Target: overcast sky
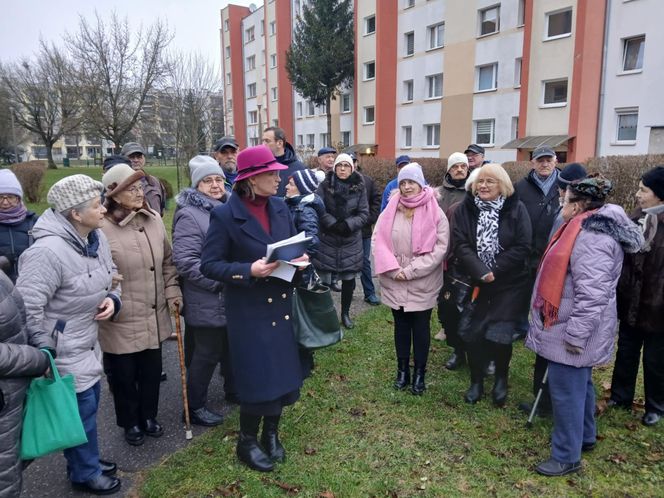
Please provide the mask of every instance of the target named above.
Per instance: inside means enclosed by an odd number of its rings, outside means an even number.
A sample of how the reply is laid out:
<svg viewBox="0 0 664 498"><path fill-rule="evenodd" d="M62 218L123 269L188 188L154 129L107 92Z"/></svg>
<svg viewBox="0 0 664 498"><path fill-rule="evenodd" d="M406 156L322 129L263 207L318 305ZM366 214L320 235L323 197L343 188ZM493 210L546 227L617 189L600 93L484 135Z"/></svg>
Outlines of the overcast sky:
<svg viewBox="0 0 664 498"><path fill-rule="evenodd" d="M40 36L46 40L59 43L65 31L76 31L79 17L93 18L95 9L106 17L114 10L122 17L127 16L131 26L138 26L141 22L148 26L157 16L167 21L170 28L175 31L175 37L170 47L178 50L200 52L218 67L220 62L219 34L220 24L220 10L229 3L249 6L252 2L247 0L135 0L92 1L87 0L3 0L2 13L2 26L0 30L0 61L5 62L30 55L38 49ZM255 4L260 6L262 2L254 0Z"/></svg>

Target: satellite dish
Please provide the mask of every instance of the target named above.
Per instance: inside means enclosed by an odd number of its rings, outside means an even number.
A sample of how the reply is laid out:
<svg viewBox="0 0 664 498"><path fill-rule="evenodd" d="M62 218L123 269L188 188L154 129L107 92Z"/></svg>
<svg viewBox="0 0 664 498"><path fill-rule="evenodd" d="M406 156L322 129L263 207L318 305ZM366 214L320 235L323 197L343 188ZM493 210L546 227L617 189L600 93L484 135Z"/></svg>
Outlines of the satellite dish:
<svg viewBox="0 0 664 498"><path fill-rule="evenodd" d="M249 5L249 9L251 13L255 12L257 10L257 6L253 3Z"/></svg>

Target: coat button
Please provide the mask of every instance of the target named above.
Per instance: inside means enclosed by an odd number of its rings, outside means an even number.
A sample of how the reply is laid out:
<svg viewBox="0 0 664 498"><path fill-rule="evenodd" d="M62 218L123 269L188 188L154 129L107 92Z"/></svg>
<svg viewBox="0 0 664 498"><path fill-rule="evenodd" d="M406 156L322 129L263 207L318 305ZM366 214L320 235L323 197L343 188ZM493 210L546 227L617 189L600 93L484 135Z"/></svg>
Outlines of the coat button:
<svg viewBox="0 0 664 498"><path fill-rule="evenodd" d="M139 232L144 232L144 228L142 227L140 227L139 230Z"/></svg>
<svg viewBox="0 0 664 498"><path fill-rule="evenodd" d="M289 320L290 316L289 318L289 315L286 315L284 316L285 320Z"/></svg>
<svg viewBox="0 0 664 498"><path fill-rule="evenodd" d="M152 308L153 310L156 309L156 305L152 305Z"/></svg>
<svg viewBox="0 0 664 498"><path fill-rule="evenodd" d="M268 298L267 301L268 303L272 303L273 301L273 299L272 298Z"/></svg>
<svg viewBox="0 0 664 498"><path fill-rule="evenodd" d="M283 293L282 296L283 299L286 299L287 298L287 294L285 293Z"/></svg>
<svg viewBox="0 0 664 498"><path fill-rule="evenodd" d="M272 322L272 326L275 327L276 326L276 322Z"/></svg>
<svg viewBox="0 0 664 498"><path fill-rule="evenodd" d="M153 265L151 268L150 266L150 271L154 271L155 269Z"/></svg>

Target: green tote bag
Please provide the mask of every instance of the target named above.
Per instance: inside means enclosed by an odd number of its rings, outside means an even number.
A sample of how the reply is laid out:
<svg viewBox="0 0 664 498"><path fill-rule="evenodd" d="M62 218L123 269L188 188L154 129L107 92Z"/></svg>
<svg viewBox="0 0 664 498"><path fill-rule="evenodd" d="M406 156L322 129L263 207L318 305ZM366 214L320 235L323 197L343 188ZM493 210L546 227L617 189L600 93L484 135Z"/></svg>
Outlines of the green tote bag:
<svg viewBox="0 0 664 498"><path fill-rule="evenodd" d="M20 454L21 458L25 460L37 458L60 450L77 446L87 442L87 437L80 417L74 383L73 375L60 376L52 356L48 351L43 350L49 358L53 378L41 377L32 380L28 390L24 407Z"/></svg>
<svg viewBox="0 0 664 498"><path fill-rule="evenodd" d="M296 287L293 297L293 326L296 339L301 347L309 349L318 349L330 346L341 341L343 335L330 290L327 286L317 285L310 288Z"/></svg>

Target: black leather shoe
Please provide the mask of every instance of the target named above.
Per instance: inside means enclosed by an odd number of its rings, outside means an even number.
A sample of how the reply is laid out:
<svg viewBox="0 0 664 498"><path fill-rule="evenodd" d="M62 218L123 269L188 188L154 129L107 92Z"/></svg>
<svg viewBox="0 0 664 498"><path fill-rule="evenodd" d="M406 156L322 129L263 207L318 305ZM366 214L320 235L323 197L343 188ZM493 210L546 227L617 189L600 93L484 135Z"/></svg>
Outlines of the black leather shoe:
<svg viewBox="0 0 664 498"><path fill-rule="evenodd" d="M335 281L330 285L330 289L335 292L341 292L342 288L340 283L339 281Z"/></svg>
<svg viewBox="0 0 664 498"><path fill-rule="evenodd" d="M535 469L537 473L546 476L562 476L571 473L580 471L581 466L580 462L570 463L561 463L552 458L539 464Z"/></svg>
<svg viewBox="0 0 664 498"><path fill-rule="evenodd" d="M348 314L349 313L342 313L341 318L342 325L347 329L351 329L354 327L354 323L350 318Z"/></svg>
<svg viewBox="0 0 664 498"><path fill-rule="evenodd" d="M119 491L121 486L121 481L114 477L107 476L103 474L101 474L97 477L81 483L72 482L73 489L96 495L108 495L113 494Z"/></svg>
<svg viewBox="0 0 664 498"><path fill-rule="evenodd" d="M283 463L286 458L285 450L278 437L278 433L276 430L264 429L261 438L261 444L267 454L273 462Z"/></svg>
<svg viewBox="0 0 664 498"><path fill-rule="evenodd" d="M501 376L496 376L492 393L493 402L495 406L499 407L503 407L506 402L508 387L508 382L507 377Z"/></svg>
<svg viewBox="0 0 664 498"><path fill-rule="evenodd" d="M622 402L619 402L613 399L609 399L607 402L607 408L618 408L626 410L631 409L632 404L631 403L627 404Z"/></svg>
<svg viewBox="0 0 664 498"><path fill-rule="evenodd" d="M139 426L132 426L124 430L125 435L124 436L127 443L134 446L141 446L144 442L144 434Z"/></svg>
<svg viewBox="0 0 664 498"><path fill-rule="evenodd" d="M455 351L450 357L446 363L445 368L452 371L456 370L462 366L466 363L465 358L465 353L458 353Z"/></svg>
<svg viewBox="0 0 664 498"><path fill-rule="evenodd" d="M596 442L589 442L587 443L582 443L582 452L589 452L594 450L596 446Z"/></svg>
<svg viewBox="0 0 664 498"><path fill-rule="evenodd" d="M103 474L108 476L112 476L116 473L117 469L117 465L113 462L105 461L100 459L99 462L100 468Z"/></svg>
<svg viewBox="0 0 664 498"><path fill-rule="evenodd" d="M224 419L222 415L208 410L205 406L195 410L190 410L190 420L191 424L210 427L215 426L222 424Z"/></svg>
<svg viewBox="0 0 664 498"><path fill-rule="evenodd" d="M397 375L393 385L394 389L398 390L402 390L406 388L410 383L411 378L410 373L410 367L408 359L398 359L398 366Z"/></svg>
<svg viewBox="0 0 664 498"><path fill-rule="evenodd" d="M163 427L158 423L156 419L152 418L153 419L148 419L144 421L143 426L144 431L147 436L158 438L163 434Z"/></svg>
<svg viewBox="0 0 664 498"><path fill-rule="evenodd" d="M381 304L381 302L376 295L373 294L364 298L364 301L373 306L376 306Z"/></svg>
<svg viewBox="0 0 664 498"><path fill-rule="evenodd" d="M236 452L238 459L250 468L262 472L269 472L273 470L274 466L269 456L258 443L256 437L251 435L245 434L241 432L238 436L238 442L236 448Z"/></svg>
<svg viewBox="0 0 664 498"><path fill-rule="evenodd" d="M484 391L483 384L479 383L472 383L466 393L464 398L467 403L474 404L482 398Z"/></svg>
<svg viewBox="0 0 664 498"><path fill-rule="evenodd" d="M414 369L413 382L411 388L411 394L419 396L423 394L426 389L425 380L425 375L426 369L421 367L415 367Z"/></svg>
<svg viewBox="0 0 664 498"><path fill-rule="evenodd" d="M646 426L652 426L656 425L659 421L661 417L661 415L657 413L653 412L647 412L642 418L642 424Z"/></svg>

